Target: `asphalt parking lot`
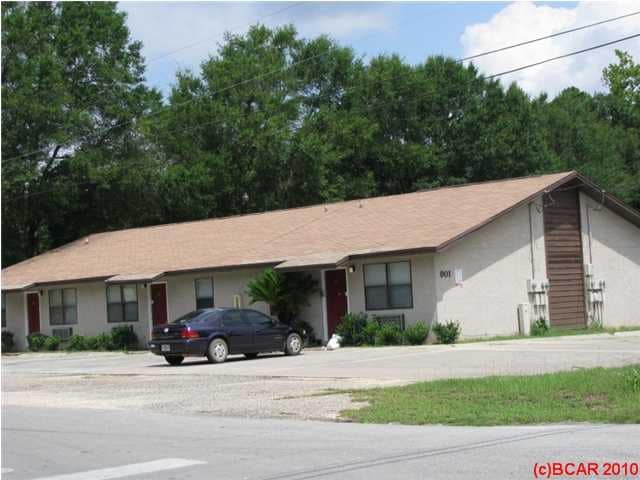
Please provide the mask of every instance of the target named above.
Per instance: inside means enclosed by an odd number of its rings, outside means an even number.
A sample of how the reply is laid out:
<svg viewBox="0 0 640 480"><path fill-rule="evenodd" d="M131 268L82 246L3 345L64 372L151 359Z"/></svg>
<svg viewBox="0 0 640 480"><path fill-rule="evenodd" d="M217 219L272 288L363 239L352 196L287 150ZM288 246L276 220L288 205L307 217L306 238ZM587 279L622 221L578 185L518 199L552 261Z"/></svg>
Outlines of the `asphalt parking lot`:
<svg viewBox="0 0 640 480"><path fill-rule="evenodd" d="M342 410L353 406L349 395L320 395L328 389L350 389L403 384L423 380L517 374L534 374L579 368L620 366L640 362L640 331L623 335L591 335L462 344L451 346L438 345L411 347L346 348L333 351L307 350L300 356L265 355L253 360L232 357L225 364L213 365L199 359L190 359L179 367L168 366L163 359L145 352L129 353L47 353L2 357L3 405L42 407L65 407L109 409L141 409L168 413L205 414L224 416L279 417L334 420Z"/></svg>

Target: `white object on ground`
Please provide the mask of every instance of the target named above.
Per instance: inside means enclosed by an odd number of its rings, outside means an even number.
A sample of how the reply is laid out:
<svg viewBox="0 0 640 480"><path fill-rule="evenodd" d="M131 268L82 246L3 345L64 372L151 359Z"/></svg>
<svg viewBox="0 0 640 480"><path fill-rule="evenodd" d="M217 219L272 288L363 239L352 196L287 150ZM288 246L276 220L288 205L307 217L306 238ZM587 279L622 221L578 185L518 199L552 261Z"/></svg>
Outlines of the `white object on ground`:
<svg viewBox="0 0 640 480"><path fill-rule="evenodd" d="M334 333L328 342L326 348L328 350L334 350L340 348L342 339L339 335L335 334Z"/></svg>

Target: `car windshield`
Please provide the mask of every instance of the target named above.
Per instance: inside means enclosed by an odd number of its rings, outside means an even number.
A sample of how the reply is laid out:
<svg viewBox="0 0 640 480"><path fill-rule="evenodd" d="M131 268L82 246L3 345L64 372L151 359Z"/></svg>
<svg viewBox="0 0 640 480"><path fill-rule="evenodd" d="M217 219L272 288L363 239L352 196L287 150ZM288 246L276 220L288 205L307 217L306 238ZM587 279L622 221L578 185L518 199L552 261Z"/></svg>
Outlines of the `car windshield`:
<svg viewBox="0 0 640 480"><path fill-rule="evenodd" d="M203 309L199 309L201 310L196 310L188 313L172 321L171 324L178 324L183 325L189 323L197 323L202 321L210 315L207 315L208 311Z"/></svg>

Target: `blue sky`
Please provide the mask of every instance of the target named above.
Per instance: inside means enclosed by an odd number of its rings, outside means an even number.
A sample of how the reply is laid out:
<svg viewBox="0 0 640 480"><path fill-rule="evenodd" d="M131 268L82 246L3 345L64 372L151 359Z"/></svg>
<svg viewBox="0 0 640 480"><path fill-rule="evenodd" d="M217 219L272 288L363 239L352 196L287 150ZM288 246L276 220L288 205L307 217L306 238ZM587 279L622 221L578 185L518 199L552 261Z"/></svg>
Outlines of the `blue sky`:
<svg viewBox="0 0 640 480"><path fill-rule="evenodd" d="M315 37L323 32L367 58L380 53L397 53L411 63L419 63L432 54L445 54L456 58L572 28L630 12L638 8L633 2L450 2L414 3L360 2L356 3L310 2L299 4L292 2L241 3L193 2L124 2L119 7L128 13L128 22L133 38L143 41L148 64L147 81L167 94L178 69L198 70L200 63L215 52L224 32L242 33L252 24L259 22L271 26L293 23L303 37ZM489 74L576 50L631 34L640 32L640 15L628 19L484 58L476 63L482 71ZM504 77L502 82L518 81L532 96L546 90L552 95L572 84L588 91L603 90L601 75L602 68L615 60L613 47ZM640 41L619 45L640 60ZM168 52L196 43L168 56Z"/></svg>

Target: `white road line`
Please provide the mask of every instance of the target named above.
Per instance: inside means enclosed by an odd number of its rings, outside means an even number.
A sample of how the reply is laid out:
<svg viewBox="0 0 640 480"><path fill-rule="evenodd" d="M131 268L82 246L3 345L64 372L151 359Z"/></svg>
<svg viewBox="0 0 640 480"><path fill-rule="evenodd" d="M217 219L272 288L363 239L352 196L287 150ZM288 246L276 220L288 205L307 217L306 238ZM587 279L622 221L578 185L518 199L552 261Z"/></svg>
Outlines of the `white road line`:
<svg viewBox="0 0 640 480"><path fill-rule="evenodd" d="M167 470L182 468L195 465L206 464L207 462L195 460L176 458L168 458L159 460L141 463L132 464L109 468L66 474L44 477L40 477L35 480L106 480Z"/></svg>

